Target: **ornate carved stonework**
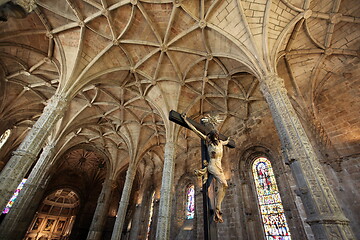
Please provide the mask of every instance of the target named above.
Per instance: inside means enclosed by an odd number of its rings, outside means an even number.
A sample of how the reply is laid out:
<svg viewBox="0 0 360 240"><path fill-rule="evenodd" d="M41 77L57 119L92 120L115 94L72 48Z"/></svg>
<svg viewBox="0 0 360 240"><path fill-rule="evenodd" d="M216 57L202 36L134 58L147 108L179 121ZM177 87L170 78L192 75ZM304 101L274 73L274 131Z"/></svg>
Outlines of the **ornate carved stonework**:
<svg viewBox="0 0 360 240"><path fill-rule="evenodd" d="M322 239L330 239L336 236L336 239L354 239L347 220L343 214L326 179L318 158L292 105L287 95L283 80L275 75L267 77L261 81L261 90L265 98L269 105L282 145L283 152L286 158L289 163L297 183L303 203L307 210L308 222L311 226L317 238Z"/></svg>
<svg viewBox="0 0 360 240"><path fill-rule="evenodd" d="M112 234L112 239L120 239L125 220L126 213L129 202L132 187L136 173L136 165L133 160L129 165L128 169L126 173L126 177L123 189L123 193L120 200L118 209L117 216L114 227L114 230Z"/></svg>
<svg viewBox="0 0 360 240"><path fill-rule="evenodd" d="M4 208L18 184L29 170L36 159L37 158L33 156L37 156L41 150L46 139L51 131L50 131L59 119L62 117L68 102L64 96L60 95L54 95L49 101L46 107L44 108L43 113L34 125L9 161L0 175L0 192L2 197L0 201L0 207Z"/></svg>
<svg viewBox="0 0 360 240"><path fill-rule="evenodd" d="M173 186L174 174L174 170L175 166L174 162L176 147L173 141L168 140L165 145L164 164L162 178L161 193L161 197L159 207L159 213L157 225L156 235L156 239L169 239L170 231L170 225L165 223L170 222L171 218L172 193L171 192Z"/></svg>
<svg viewBox="0 0 360 240"><path fill-rule="evenodd" d="M19 229L26 229L31 222L33 215L35 214L36 208L40 201L42 195L45 188L44 186L50 169L52 165L51 162L54 161L54 148L55 144L51 143L46 145L43 150L36 164L31 172L23 189L23 194L19 195L11 210L1 226L0 231L0 239L6 239L15 238L19 239L24 236L24 232L19 231ZM34 207L29 208L29 204Z"/></svg>
<svg viewBox="0 0 360 240"><path fill-rule="evenodd" d="M113 187L116 181L112 179L107 178L104 182L102 188L102 190L98 199L97 205L92 221L89 231L87 239L93 239L91 240L101 239L102 230L107 218L107 212L108 214L111 199Z"/></svg>

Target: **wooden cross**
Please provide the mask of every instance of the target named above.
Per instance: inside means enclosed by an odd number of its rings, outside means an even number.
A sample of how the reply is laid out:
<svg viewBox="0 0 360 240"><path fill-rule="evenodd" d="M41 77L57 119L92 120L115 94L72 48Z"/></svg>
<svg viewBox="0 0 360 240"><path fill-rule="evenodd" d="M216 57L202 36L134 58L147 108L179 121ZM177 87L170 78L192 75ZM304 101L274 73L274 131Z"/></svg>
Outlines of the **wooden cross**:
<svg viewBox="0 0 360 240"><path fill-rule="evenodd" d="M203 207L204 217L203 215L204 223L204 240L212 240L216 239L216 232L213 231L216 229L215 223L212 221L214 213L214 202L209 197L209 188L212 182L213 175L209 173L207 182L203 184ZM180 113L173 110L171 110L169 114L169 120L189 129L191 128L188 125L183 119ZM213 128L201 123L198 123L191 119L187 118L185 119L192 124L201 132L206 136ZM204 140L201 140L202 165L204 169L204 159L208 162L210 161L208 154L207 147ZM230 148L235 148L235 142L231 139L226 146ZM226 141L228 138L220 133L219 134L220 140Z"/></svg>

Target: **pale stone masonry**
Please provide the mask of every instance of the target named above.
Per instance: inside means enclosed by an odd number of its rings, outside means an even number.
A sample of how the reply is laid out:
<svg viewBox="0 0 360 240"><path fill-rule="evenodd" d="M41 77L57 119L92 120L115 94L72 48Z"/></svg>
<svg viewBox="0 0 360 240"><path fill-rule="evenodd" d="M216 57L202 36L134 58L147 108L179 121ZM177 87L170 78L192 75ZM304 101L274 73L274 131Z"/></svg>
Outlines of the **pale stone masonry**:
<svg viewBox="0 0 360 240"><path fill-rule="evenodd" d="M0 239L113 239L204 239L202 187L192 172L201 165L200 143L193 133L172 123L169 119L169 111L174 110L197 121L208 115L217 115L221 120L217 129L236 142L236 149L225 150L222 165L229 188L223 203L223 222L210 230L217 239L266 239L267 235L286 231L278 229L280 221L270 227L262 225L267 217L262 217L252 167L258 157L264 157L271 161L291 239L360 239L360 187L360 97L359 93L360 79L359 41L360 37L360 5L353 1L313 0L77 0L58 1L42 0L1 0L0 5L0 135L9 130L9 136L0 149L0 205L3 209L22 178L28 179L9 213L0 217ZM195 186L195 219L185 219L186 187Z"/></svg>

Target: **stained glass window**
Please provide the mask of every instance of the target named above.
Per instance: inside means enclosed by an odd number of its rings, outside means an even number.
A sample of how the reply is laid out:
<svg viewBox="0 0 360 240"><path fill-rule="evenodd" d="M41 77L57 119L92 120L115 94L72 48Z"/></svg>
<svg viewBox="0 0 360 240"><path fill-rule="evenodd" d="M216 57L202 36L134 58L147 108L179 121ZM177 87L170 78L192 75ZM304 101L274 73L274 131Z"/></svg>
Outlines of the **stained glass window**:
<svg viewBox="0 0 360 240"><path fill-rule="evenodd" d="M262 220L265 232L266 240L290 240L291 238L283 207L277 185L271 164L269 160L261 157L255 160L252 166L252 170L254 178Z"/></svg>
<svg viewBox="0 0 360 240"><path fill-rule="evenodd" d="M23 187L23 186L25 183L27 179L24 178L18 186L13 195L10 199L5 208L2 212L3 214L7 214L12 206L13 206L14 202L16 199L19 193Z"/></svg>
<svg viewBox="0 0 360 240"><path fill-rule="evenodd" d="M195 194L194 185L190 185L187 189L186 196L187 196L186 207L186 219L193 219L195 214Z"/></svg>

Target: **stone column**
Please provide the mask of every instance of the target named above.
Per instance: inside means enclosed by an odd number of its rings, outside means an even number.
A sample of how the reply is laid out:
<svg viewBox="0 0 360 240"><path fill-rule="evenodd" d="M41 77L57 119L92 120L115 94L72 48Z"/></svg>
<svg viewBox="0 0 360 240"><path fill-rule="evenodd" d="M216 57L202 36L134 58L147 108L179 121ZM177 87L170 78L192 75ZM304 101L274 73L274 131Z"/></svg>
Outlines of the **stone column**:
<svg viewBox="0 0 360 240"><path fill-rule="evenodd" d="M291 168L307 214L307 221L311 227L315 235L316 239L355 239L349 224L349 220L344 216L335 196L330 187L318 158L294 109L287 95L283 79L276 76L269 76L261 80L261 90L270 108L282 145L283 153Z"/></svg>
<svg viewBox="0 0 360 240"><path fill-rule="evenodd" d="M136 164L133 162L131 162L127 171L126 176L125 182L120 201L116 219L114 226L112 235L111 240L120 240L122 232L124 225L125 218L131 192L133 183L135 177L136 171Z"/></svg>
<svg viewBox="0 0 360 240"><path fill-rule="evenodd" d="M51 130L60 118L62 117L67 106L67 100L60 95L54 95L50 100L47 106L44 108L43 113L34 125L16 151L13 152L13 155L0 174L0 209L4 208L18 185L34 163L43 145Z"/></svg>
<svg viewBox="0 0 360 240"><path fill-rule="evenodd" d="M147 191L152 183L150 177L151 179L152 173L151 168L148 164L143 171L145 171L141 187L139 191L142 197L138 204L136 205L131 226L130 234L129 239L138 239L139 230L141 223L144 207L143 208L144 204L146 206L147 201L149 201L149 197L146 195L149 195Z"/></svg>
<svg viewBox="0 0 360 240"><path fill-rule="evenodd" d="M97 203L97 205L92 222L90 228L87 238L89 240L100 240L105 226L109 210L111 199L112 194L115 186L115 180L107 178L106 178L104 183L103 184L102 190L99 196Z"/></svg>
<svg viewBox="0 0 360 240"><path fill-rule="evenodd" d="M37 210L45 190L49 172L54 162L54 144L49 144L44 147L42 154L41 154L39 159L30 174L24 186L15 202L13 206L10 210L0 227L0 239L6 239L19 240L23 238L25 234L27 229L31 222Z"/></svg>
<svg viewBox="0 0 360 240"><path fill-rule="evenodd" d="M143 204L141 202L140 204L136 204L132 221L131 226L129 237L129 239L136 240L134 239L138 239L139 228L141 223L141 216L143 208Z"/></svg>
<svg viewBox="0 0 360 240"><path fill-rule="evenodd" d="M160 193L160 199L158 219L156 234L156 240L166 240L170 239L170 231L171 215L172 191L173 183L174 179L175 157L175 145L173 141L168 140L165 145L164 168L163 166L162 183Z"/></svg>

